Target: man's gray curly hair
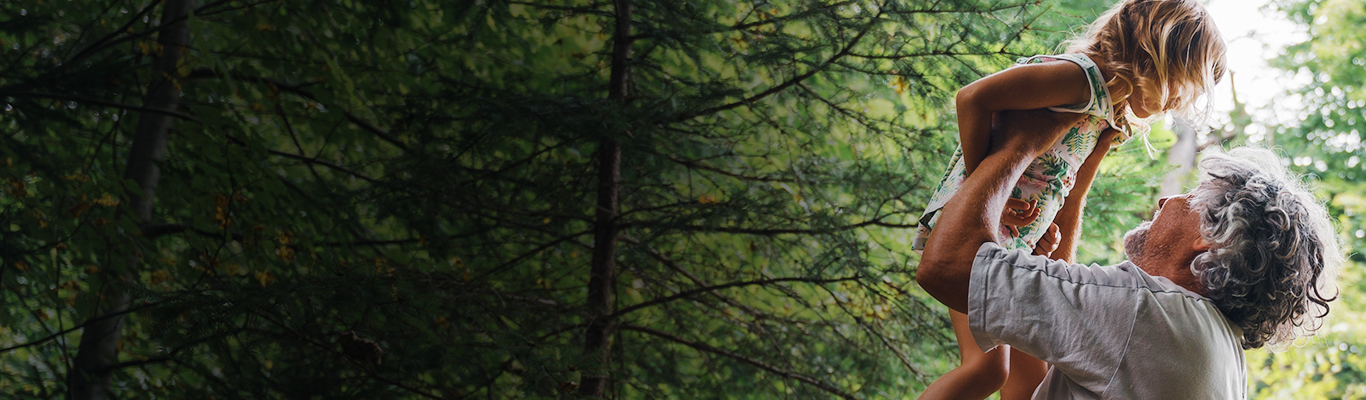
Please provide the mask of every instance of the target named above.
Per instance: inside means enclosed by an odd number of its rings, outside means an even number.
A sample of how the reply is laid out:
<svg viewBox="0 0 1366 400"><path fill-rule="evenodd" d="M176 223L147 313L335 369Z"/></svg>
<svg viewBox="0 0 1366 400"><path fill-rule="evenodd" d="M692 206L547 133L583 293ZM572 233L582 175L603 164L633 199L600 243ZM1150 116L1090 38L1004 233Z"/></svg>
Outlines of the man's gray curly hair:
<svg viewBox="0 0 1366 400"><path fill-rule="evenodd" d="M1196 257L1191 266L1209 296L1228 320L1243 330L1243 349L1252 349L1270 345L1274 348L1288 345L1298 338L1311 336L1321 327L1331 302L1338 296L1334 279L1342 260L1334 227L1325 209L1301 183L1283 167L1276 153L1266 149L1240 148L1226 154L1218 151L1207 152L1200 164L1203 175L1199 185L1191 193L1191 208L1201 216L1201 236L1212 245L1210 250Z"/></svg>

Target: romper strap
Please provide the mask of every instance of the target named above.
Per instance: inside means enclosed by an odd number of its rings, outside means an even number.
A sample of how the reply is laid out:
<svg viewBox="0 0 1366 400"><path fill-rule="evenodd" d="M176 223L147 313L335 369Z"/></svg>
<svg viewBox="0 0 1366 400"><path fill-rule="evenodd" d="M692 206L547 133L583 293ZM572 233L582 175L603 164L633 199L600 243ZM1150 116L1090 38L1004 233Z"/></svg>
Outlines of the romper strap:
<svg viewBox="0 0 1366 400"><path fill-rule="evenodd" d="M1090 114L1111 120L1109 116L1104 111L1109 109L1106 104L1098 104L1106 94L1098 93L1095 89L1100 78L1094 62L1082 55L1076 54L1059 54L1057 55L1038 55L1021 59L1022 63L1031 63L1038 59L1043 58L1072 62L1082 69L1088 83L1087 87L1091 95L1085 103L1067 106L1047 107L1051 111ZM1103 81L1098 83L1103 86Z"/></svg>

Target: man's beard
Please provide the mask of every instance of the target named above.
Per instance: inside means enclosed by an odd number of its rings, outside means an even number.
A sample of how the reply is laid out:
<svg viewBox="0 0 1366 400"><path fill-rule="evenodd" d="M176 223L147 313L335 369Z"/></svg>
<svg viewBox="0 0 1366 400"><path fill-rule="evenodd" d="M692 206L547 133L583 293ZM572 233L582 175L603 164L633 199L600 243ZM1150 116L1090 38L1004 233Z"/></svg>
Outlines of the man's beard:
<svg viewBox="0 0 1366 400"><path fill-rule="evenodd" d="M1147 256L1147 243L1149 231L1153 221L1145 221L1139 225L1126 233L1123 238L1123 246L1126 257L1133 263Z"/></svg>

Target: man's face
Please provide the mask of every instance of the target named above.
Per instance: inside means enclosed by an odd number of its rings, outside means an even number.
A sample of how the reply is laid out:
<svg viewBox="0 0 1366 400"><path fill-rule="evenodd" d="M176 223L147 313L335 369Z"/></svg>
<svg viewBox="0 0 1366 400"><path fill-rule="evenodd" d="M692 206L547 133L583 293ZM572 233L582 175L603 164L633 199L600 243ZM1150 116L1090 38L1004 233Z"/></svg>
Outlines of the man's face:
<svg viewBox="0 0 1366 400"><path fill-rule="evenodd" d="M1160 199L1153 220L1144 222L1125 234L1123 243L1126 255L1133 263L1151 274L1162 275L1162 271L1157 271L1152 269L1167 266L1161 259L1168 256L1183 255L1188 252L1199 238L1200 217L1189 208L1189 194L1184 194Z"/></svg>

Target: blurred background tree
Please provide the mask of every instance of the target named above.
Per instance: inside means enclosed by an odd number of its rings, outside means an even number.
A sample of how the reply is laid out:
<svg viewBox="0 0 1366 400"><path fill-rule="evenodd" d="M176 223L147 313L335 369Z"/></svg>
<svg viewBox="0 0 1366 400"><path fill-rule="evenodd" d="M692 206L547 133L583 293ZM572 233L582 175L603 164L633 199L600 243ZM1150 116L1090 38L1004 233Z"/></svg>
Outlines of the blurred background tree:
<svg viewBox="0 0 1366 400"><path fill-rule="evenodd" d="M39 1L0 4L0 99L4 100L0 208L0 390L17 398L467 398L603 396L617 398L909 398L958 362L944 308L922 294L912 279L917 259L907 248L918 217L957 142L949 100L958 88L1024 56L1051 52L1109 5L1110 1L896 1L777 2L505 1ZM1147 218L1169 165L1135 140L1108 158L1089 205L1080 262L1114 262L1123 229ZM1160 150L1172 146L1180 135L1159 125L1148 140ZM1295 379L1257 374L1274 386Z"/></svg>
<svg viewBox="0 0 1366 400"><path fill-rule="evenodd" d="M1366 365L1363 361L1366 339L1361 333L1366 321L1361 312L1366 303L1360 266L1364 259L1359 251L1366 243L1366 200L1363 195L1366 166L1362 164L1362 133L1366 128L1366 66L1366 34L1361 28L1366 22L1366 3L1355 0L1280 0L1272 2L1272 9L1286 16L1306 32L1304 41L1288 47L1281 56L1270 62L1302 85L1289 94L1292 100L1302 104L1292 123L1268 126L1261 137L1244 137L1239 140L1278 147L1292 168L1316 181L1321 198L1327 199L1331 214L1337 219L1349 257L1341 278L1342 294L1323 330L1324 336L1284 352L1249 352L1248 362L1255 398L1366 398Z"/></svg>

